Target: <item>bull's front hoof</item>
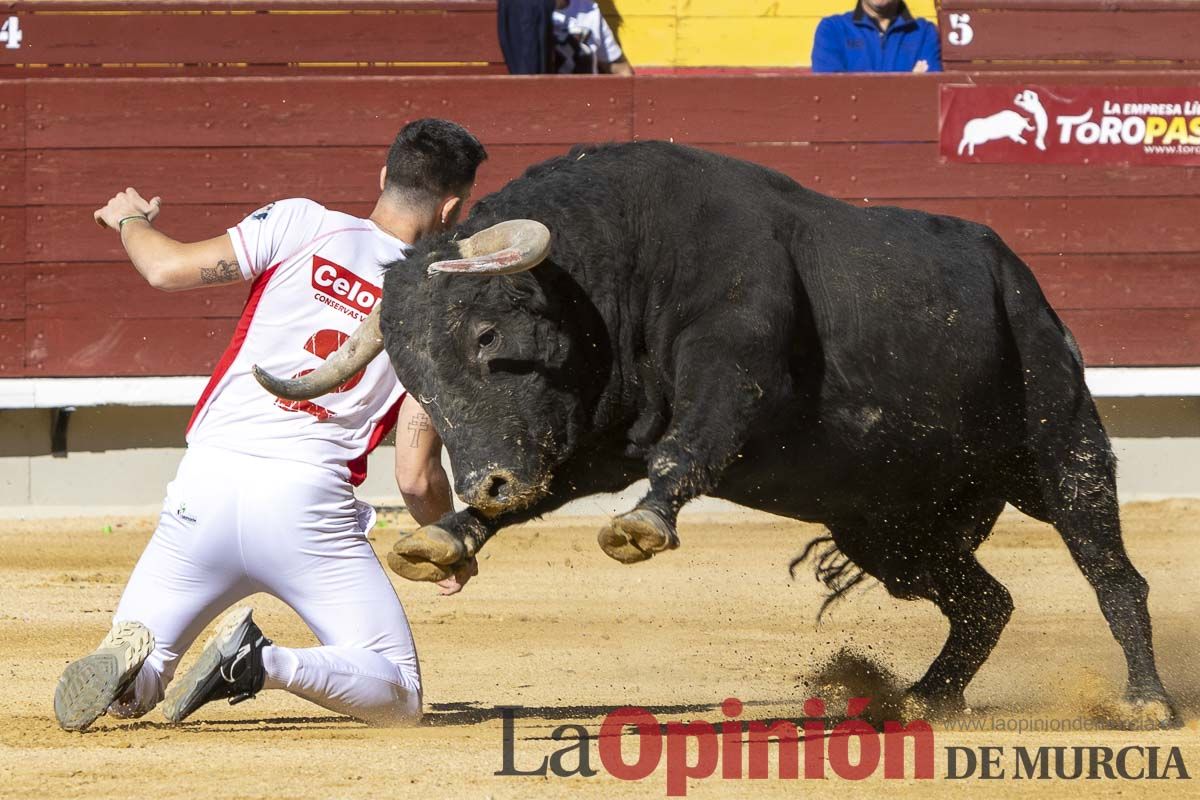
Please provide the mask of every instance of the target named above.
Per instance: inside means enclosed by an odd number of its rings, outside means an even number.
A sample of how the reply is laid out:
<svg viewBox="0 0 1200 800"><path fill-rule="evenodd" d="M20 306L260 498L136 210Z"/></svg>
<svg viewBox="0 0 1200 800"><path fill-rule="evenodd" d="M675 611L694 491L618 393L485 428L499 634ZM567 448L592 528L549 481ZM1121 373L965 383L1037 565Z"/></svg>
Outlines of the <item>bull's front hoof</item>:
<svg viewBox="0 0 1200 800"><path fill-rule="evenodd" d="M427 525L414 532L402 532L387 557L388 566L401 577L415 581L437 582L449 577L474 554L463 540L437 525Z"/></svg>
<svg viewBox="0 0 1200 800"><path fill-rule="evenodd" d="M673 527L654 511L639 508L614 518L598 533L598 541L601 548L607 555L622 563L630 564L650 559L655 553L679 547L679 539Z"/></svg>

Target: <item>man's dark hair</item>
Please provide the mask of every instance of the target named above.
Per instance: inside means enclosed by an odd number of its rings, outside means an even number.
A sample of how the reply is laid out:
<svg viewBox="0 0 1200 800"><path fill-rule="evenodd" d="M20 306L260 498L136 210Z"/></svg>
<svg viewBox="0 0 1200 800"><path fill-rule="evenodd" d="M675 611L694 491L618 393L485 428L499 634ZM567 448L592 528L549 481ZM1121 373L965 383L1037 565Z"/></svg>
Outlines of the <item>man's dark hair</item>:
<svg viewBox="0 0 1200 800"><path fill-rule="evenodd" d="M426 118L410 122L399 132L388 153L386 168L386 188L413 196L418 200L435 201L450 194L463 194L473 185L478 165L488 157L486 151L478 139L460 125L446 120Z"/></svg>

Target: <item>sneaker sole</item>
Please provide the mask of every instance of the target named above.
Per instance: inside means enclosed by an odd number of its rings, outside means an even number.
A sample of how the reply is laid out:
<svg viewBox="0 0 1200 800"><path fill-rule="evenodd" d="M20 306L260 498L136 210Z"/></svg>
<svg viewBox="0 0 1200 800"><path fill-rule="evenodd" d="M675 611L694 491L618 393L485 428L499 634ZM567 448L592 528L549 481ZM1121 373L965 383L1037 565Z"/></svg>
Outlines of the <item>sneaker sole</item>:
<svg viewBox="0 0 1200 800"><path fill-rule="evenodd" d="M54 704L55 715L61 727L69 731L82 731L107 711L108 707L124 693L155 646L154 637L146 627L137 622L125 621L117 624L95 652L68 665L61 676L55 691Z"/></svg>
<svg viewBox="0 0 1200 800"><path fill-rule="evenodd" d="M222 648L252 616L252 608L239 608L227 614L207 642L196 664L181 678L175 683L167 694L163 707L164 716L172 723L179 723L203 704L195 702L195 698L206 693L210 688L207 684L220 674L216 673L224 655Z"/></svg>

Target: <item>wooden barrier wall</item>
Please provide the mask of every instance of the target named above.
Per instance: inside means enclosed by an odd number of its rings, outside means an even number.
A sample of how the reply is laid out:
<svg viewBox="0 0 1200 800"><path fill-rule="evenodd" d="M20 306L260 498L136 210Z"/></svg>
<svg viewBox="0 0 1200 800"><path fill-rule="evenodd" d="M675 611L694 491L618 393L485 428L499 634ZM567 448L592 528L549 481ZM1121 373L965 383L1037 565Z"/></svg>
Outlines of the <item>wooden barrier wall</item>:
<svg viewBox="0 0 1200 800"><path fill-rule="evenodd" d="M158 227L183 240L214 236L268 200L303 195L352 213L367 214L377 194L377 173L396 130L407 120L434 115L457 119L481 136L492 155L480 172L476 197L496 189L531 164L580 142L659 138L713 149L776 167L811 188L862 204L899 204L962 216L992 225L1032 265L1051 301L1076 332L1090 365L1200 365L1200 245L1198 168L944 164L936 146L938 85L965 75L773 76L593 78L422 77L44 80L0 81L0 376L179 375L206 373L224 348L247 290L242 286L167 295L147 288L125 260L116 236L93 225L91 212L127 184L166 199ZM1187 75L1139 73L1038 76L1047 82L1187 84ZM1016 83L1026 76L985 72L971 80Z"/></svg>
<svg viewBox="0 0 1200 800"><path fill-rule="evenodd" d="M0 77L95 76L114 77L300 74L506 74L497 38L495 0L34 0L0 0L0 21L5 41L0 47ZM19 29L18 47L11 47L7 24Z"/></svg>
<svg viewBox="0 0 1200 800"><path fill-rule="evenodd" d="M1200 68L1200 3L1181 0L939 0L938 19L945 69L1153 69Z"/></svg>

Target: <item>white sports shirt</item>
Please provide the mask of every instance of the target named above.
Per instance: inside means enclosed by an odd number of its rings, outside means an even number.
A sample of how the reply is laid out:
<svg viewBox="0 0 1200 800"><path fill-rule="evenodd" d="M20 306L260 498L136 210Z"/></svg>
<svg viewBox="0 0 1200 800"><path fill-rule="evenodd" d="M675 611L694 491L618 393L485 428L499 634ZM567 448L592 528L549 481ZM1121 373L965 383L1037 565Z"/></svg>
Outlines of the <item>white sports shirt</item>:
<svg viewBox="0 0 1200 800"><path fill-rule="evenodd" d="M552 22L556 47L562 59L559 71L569 73L580 71L598 72L598 64L611 64L620 59L623 53L595 0L570 0L567 6L552 13ZM584 55L591 62L581 70L577 68L576 55Z"/></svg>
<svg viewBox="0 0 1200 800"><path fill-rule="evenodd" d="M229 231L243 276L253 284L235 333L197 404L188 429L187 444L212 446L257 456L298 461L324 466L358 486L366 477L366 456L394 426L404 392L385 353L381 353L360 373L333 392L306 402L281 401L262 388L251 372L255 363L276 376L292 378L313 370L352 333L380 299L385 264L405 257L410 245L382 231L372 221L329 210L308 199L287 199L264 206Z"/></svg>

